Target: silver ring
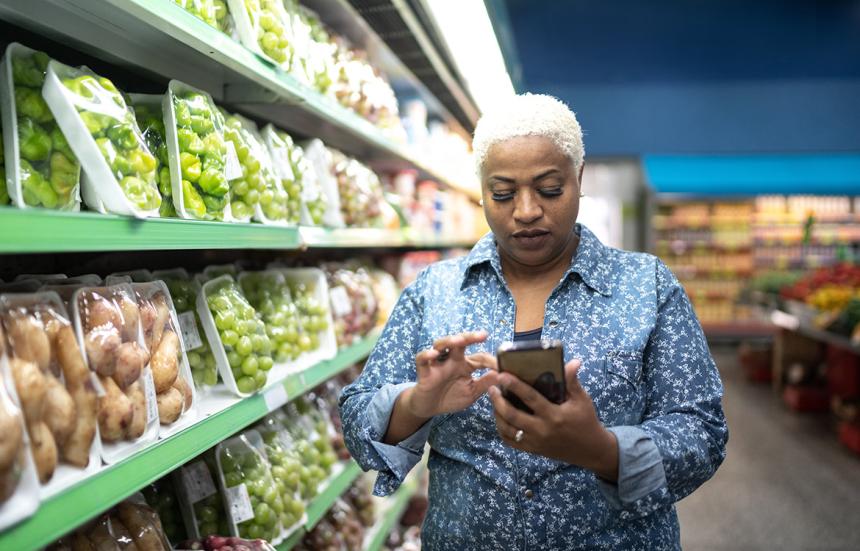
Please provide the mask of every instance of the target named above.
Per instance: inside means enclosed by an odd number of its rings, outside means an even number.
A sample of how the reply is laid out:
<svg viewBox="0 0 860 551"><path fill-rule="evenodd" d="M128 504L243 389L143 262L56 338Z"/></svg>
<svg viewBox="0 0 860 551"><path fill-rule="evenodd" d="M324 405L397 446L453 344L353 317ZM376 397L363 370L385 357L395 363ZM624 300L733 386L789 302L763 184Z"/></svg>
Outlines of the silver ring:
<svg viewBox="0 0 860 551"><path fill-rule="evenodd" d="M514 440L515 442L519 443L523 440L524 436L524 432L521 428L515 433Z"/></svg>

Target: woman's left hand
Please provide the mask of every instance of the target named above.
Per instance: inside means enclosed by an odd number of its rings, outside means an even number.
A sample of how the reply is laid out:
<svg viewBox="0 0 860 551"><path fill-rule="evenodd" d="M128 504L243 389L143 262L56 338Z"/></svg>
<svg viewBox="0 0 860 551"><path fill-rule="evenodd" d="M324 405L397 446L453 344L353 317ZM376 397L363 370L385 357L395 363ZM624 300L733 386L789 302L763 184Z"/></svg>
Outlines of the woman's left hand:
<svg viewBox="0 0 860 551"><path fill-rule="evenodd" d="M565 365L566 400L560 404L551 403L532 387L510 373L501 373L498 379L500 385L516 395L532 410L533 414L517 409L503 397L498 387L492 387L489 392L495 411L497 430L504 442L513 448L559 460L591 470L605 480L616 481L618 474L618 446L614 435L604 427L598 418L592 399L578 381L579 360L574 360ZM516 442L516 435L519 430L523 431L520 441Z"/></svg>

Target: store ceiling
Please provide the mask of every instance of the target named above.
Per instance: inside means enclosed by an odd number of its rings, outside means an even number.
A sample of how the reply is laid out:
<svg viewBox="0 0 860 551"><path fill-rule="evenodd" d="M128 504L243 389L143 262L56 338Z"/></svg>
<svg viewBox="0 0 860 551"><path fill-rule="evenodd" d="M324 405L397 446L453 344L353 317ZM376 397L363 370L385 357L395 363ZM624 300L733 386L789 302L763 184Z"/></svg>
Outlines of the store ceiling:
<svg viewBox="0 0 860 551"><path fill-rule="evenodd" d="M552 93L567 101L578 113L585 128L590 152L600 155L639 155L645 153L736 153L765 152L860 151L860 7L860 0L659 0L567 1L535 0L486 0L519 90Z"/></svg>

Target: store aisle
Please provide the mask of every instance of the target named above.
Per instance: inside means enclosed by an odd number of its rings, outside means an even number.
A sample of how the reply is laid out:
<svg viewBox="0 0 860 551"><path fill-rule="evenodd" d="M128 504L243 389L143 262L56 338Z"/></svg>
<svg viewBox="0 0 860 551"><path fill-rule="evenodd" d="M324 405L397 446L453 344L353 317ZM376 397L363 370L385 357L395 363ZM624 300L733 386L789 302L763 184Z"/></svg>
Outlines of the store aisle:
<svg viewBox="0 0 860 551"><path fill-rule="evenodd" d="M725 384L724 405L730 431L727 459L715 477L678 506L682 532L682 544L685 551L760 550L813 551L858 549L860 540L860 459L839 445L828 424L829 417L794 414L783 408L768 386L750 384L745 381L736 360L734 347L714 347L713 352Z"/></svg>

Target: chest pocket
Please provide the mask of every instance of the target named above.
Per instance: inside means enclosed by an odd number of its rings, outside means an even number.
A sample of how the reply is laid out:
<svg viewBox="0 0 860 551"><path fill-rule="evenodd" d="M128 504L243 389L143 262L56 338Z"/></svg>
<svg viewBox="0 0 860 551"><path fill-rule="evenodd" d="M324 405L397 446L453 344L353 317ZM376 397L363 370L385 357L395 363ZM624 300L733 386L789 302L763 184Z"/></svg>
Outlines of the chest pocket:
<svg viewBox="0 0 860 551"><path fill-rule="evenodd" d="M640 424L644 409L643 364L641 356L638 352L610 352L603 360L603 386L595 403L600 419L608 426L631 425Z"/></svg>

